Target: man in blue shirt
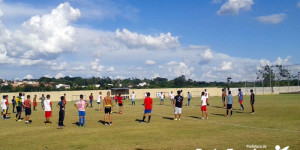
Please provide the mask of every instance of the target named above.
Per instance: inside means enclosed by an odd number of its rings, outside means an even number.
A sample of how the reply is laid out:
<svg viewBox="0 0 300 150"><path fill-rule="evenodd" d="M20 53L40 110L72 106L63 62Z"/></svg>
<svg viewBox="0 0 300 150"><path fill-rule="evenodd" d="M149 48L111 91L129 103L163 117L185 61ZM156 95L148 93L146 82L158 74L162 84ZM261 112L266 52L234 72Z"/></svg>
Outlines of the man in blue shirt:
<svg viewBox="0 0 300 150"><path fill-rule="evenodd" d="M58 129L63 129L64 125L63 120L64 122L65 112L65 105L64 101L65 97L63 96L62 95L60 99L62 100L58 103L57 107L59 108L59 118L58 125Z"/></svg>
<svg viewBox="0 0 300 150"><path fill-rule="evenodd" d="M16 113L15 110L16 103L15 98L15 96L12 97L14 98L10 101L12 101L13 109L13 113Z"/></svg>
<svg viewBox="0 0 300 150"><path fill-rule="evenodd" d="M243 110L244 112L244 108L242 102L243 104L243 93L240 88L239 90L238 88L239 93L238 94L238 99L239 97L238 101L240 104L240 110Z"/></svg>
<svg viewBox="0 0 300 150"><path fill-rule="evenodd" d="M232 111L233 113L232 108L232 103L233 105L232 101L233 103L233 98L231 94L231 91L228 91L227 102L227 112L225 116L226 118L228 116L229 108L231 111L231 115L229 116L232 116Z"/></svg>
<svg viewBox="0 0 300 150"><path fill-rule="evenodd" d="M192 96L190 92L188 92L188 101L187 106L190 106L190 103Z"/></svg>

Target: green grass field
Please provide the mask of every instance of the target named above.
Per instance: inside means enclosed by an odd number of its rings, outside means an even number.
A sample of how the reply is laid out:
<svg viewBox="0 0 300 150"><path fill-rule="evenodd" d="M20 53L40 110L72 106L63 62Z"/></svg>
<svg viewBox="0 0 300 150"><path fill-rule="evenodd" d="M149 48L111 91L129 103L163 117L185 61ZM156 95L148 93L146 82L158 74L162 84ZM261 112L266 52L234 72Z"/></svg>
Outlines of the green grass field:
<svg viewBox="0 0 300 150"><path fill-rule="evenodd" d="M245 111L240 111L236 96L233 103L234 112L233 117L224 117L226 110L220 107L222 104L220 97L211 97L208 109L209 116L209 120L200 120L201 113L200 108L200 98L193 98L191 102L191 106L184 106L181 121L172 121L174 108L166 98L164 106L159 106L159 99L154 99L151 124L139 124L135 119L142 119L144 107L141 106L143 100L137 100L136 106L131 106L129 101L124 101L124 113L121 115L113 113L113 126L105 126L97 121L103 120L104 112L95 110L96 103L94 108L88 108L86 118L86 128L80 128L73 123L78 121L77 111L72 102L67 103L65 122L66 127L63 129L57 129L58 113L57 107L54 107L52 120L53 124L48 126L43 123L45 119L39 103L38 111L33 111L31 118L32 124L28 125L23 122L18 122L14 120L14 113L12 118L8 120L0 120L0 148L4 150L17 149L40 150L49 149L53 150L70 149L80 149L119 150L117 149L144 150L173 149L194 150L198 148L205 150L225 150L230 147L236 150L254 150L246 147L246 145L266 145L265 150L274 150L276 145L280 145L281 147L290 146L290 150L300 149L300 95L272 95L256 96L256 102L255 104L256 112L255 116L250 114L249 95L244 100ZM117 107L113 109L117 112Z"/></svg>

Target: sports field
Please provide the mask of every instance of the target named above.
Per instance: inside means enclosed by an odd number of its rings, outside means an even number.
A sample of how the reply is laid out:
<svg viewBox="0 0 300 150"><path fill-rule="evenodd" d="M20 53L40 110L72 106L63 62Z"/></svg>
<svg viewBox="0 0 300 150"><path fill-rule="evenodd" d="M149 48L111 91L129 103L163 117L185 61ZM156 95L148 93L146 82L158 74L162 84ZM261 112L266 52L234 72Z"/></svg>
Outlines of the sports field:
<svg viewBox="0 0 300 150"><path fill-rule="evenodd" d="M272 95L256 96L255 108L257 113L251 116L250 111L249 96L245 96L244 105L246 111L240 111L236 96L233 105L234 110L233 117L224 117L226 110L221 107L222 103L220 97L211 97L209 101L210 105L208 109L209 116L208 120L202 120L198 118L201 116L200 107L200 98L193 98L191 102L191 106L184 106L181 121L173 121L173 114L174 108L170 103L169 99L165 99L165 106L160 106L158 98L154 100L151 123L140 124L137 120L142 119L143 111L142 100L137 100L136 106L131 106L129 101L124 101L124 114L113 114L113 126L105 126L98 121L103 120L104 112L95 110L96 103L94 101L94 108L88 108L86 118L86 127L80 128L75 124L78 120L77 111L72 102L67 103L65 122L66 127L63 129L57 129L58 113L58 108L54 107L52 121L52 125L44 125L44 111L41 110L40 103L38 103L38 111L33 111L31 118L32 124L25 124L24 121L18 122L14 120L14 113L12 118L8 120L0 120L0 149L6 150L13 149L44 150L49 149L53 150L78 149L119 150L117 149L144 150L148 149L156 150L160 149L189 150L201 149L206 150L223 150L231 148L235 150L252 150L255 148L247 148L248 145L266 146L265 150L274 150L276 145L283 147L288 146L290 150L300 149L300 95ZM119 109L113 108L116 112ZM54 106L58 102L53 102Z"/></svg>

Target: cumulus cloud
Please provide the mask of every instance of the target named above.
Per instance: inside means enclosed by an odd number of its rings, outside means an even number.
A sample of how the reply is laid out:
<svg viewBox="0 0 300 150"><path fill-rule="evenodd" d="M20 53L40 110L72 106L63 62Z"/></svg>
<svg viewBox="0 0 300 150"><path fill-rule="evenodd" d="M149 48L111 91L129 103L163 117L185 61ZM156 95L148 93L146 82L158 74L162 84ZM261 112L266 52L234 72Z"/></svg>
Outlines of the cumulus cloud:
<svg viewBox="0 0 300 150"><path fill-rule="evenodd" d="M66 76L62 73L59 73L55 75L56 80L57 79L65 77Z"/></svg>
<svg viewBox="0 0 300 150"><path fill-rule="evenodd" d="M22 24L22 28L20 30L10 31L6 31L10 33L5 34L5 38L1 38L0 42L6 43L6 49L10 49L7 53L10 57L11 56L35 59L36 58L42 58L47 59L55 57L57 54L61 53L75 50L74 45L75 28L70 25L73 21L77 20L80 16L80 11L71 7L69 3L61 3L57 8L52 10L50 14L46 14L41 16L37 15L32 17L27 21Z"/></svg>
<svg viewBox="0 0 300 150"><path fill-rule="evenodd" d="M165 34L166 33L160 33L160 35L158 36L145 35L132 32L126 29L123 29L121 32L119 28L115 32L115 34L116 38L123 42L126 45L131 48L135 48L158 49L167 49L176 48L180 45L177 36L173 37L169 32Z"/></svg>
<svg viewBox="0 0 300 150"><path fill-rule="evenodd" d="M33 76L29 74L28 74L22 79L29 79L27 80L33 79Z"/></svg>
<svg viewBox="0 0 300 150"><path fill-rule="evenodd" d="M275 14L266 16L262 16L256 17L256 20L262 23L269 24L276 24L280 23L285 19L287 15L283 13L279 13L281 14Z"/></svg>
<svg viewBox="0 0 300 150"><path fill-rule="evenodd" d="M195 70L194 69L193 67L188 67L184 62L180 62L178 63L174 63L174 65L169 66L168 70L171 75L171 76L176 77L183 75L187 77L188 78L192 77L190 76L194 74L191 73Z"/></svg>
<svg viewBox="0 0 300 150"><path fill-rule="evenodd" d="M51 66L51 70L58 71L68 70L67 69L68 67L67 62L63 62L60 64L55 66Z"/></svg>
<svg viewBox="0 0 300 150"><path fill-rule="evenodd" d="M240 10L248 11L251 10L252 5L254 4L253 0L229 0L223 4L220 9L217 13L219 15L235 15L239 14Z"/></svg>
<svg viewBox="0 0 300 150"><path fill-rule="evenodd" d="M152 60L148 60L144 62L146 63L144 64L151 66L156 65L156 62Z"/></svg>
<svg viewBox="0 0 300 150"><path fill-rule="evenodd" d="M86 67L82 65L78 65L80 66L72 67L73 72L74 71L82 71L86 70Z"/></svg>
<svg viewBox="0 0 300 150"><path fill-rule="evenodd" d="M221 65L221 70L223 71L227 71L232 70L232 62L229 62L223 61Z"/></svg>
<svg viewBox="0 0 300 150"><path fill-rule="evenodd" d="M105 66L99 65L100 60L98 59L96 59L90 63L91 67L92 70L97 71L101 71L99 72L103 71L104 67Z"/></svg>
<svg viewBox="0 0 300 150"><path fill-rule="evenodd" d="M110 67L106 70L109 72L114 72L115 70L113 66Z"/></svg>

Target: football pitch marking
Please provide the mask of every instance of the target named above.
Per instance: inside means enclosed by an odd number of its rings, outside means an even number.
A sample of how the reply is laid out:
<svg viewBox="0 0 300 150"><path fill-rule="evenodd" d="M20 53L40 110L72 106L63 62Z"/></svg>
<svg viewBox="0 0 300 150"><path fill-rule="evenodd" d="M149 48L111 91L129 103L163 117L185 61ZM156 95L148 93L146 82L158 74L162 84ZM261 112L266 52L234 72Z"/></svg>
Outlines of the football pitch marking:
<svg viewBox="0 0 300 150"><path fill-rule="evenodd" d="M296 133L300 133L300 131L292 130L285 130L273 128L268 128L258 127L243 125L236 124L224 123L215 121L205 120L204 118L205 122L216 124L223 125L225 125L239 127L246 128L259 129L264 130L279 131L285 132ZM183 118L195 121L200 121L201 119L192 118L188 117L180 117ZM157 115L170 117L174 117L174 116L155 113L151 113Z"/></svg>

